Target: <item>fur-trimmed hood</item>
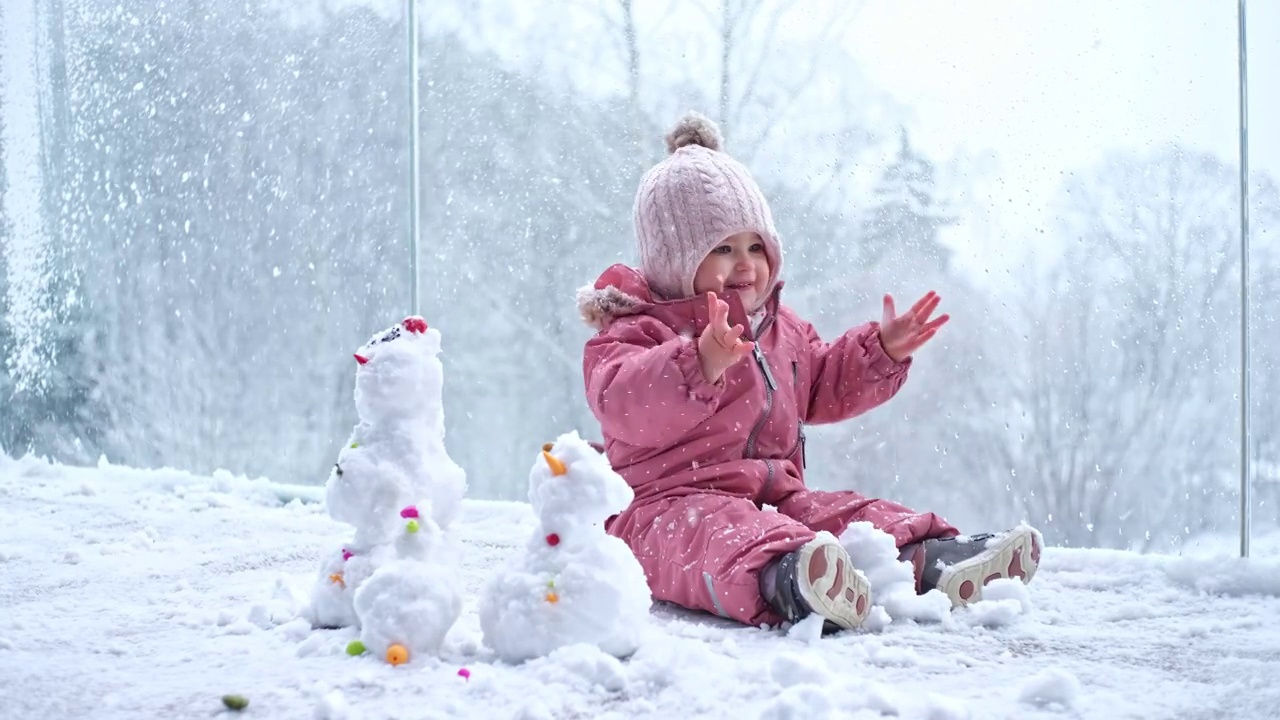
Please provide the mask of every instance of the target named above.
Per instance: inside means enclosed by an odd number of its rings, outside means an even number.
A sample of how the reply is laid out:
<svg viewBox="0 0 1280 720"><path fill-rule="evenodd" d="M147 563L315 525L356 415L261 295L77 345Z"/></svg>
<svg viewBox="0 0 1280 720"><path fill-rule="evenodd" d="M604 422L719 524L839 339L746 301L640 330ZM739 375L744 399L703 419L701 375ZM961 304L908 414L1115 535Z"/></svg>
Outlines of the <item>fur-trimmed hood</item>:
<svg viewBox="0 0 1280 720"><path fill-rule="evenodd" d="M622 264L615 264L604 271L593 285L584 286L577 291L577 304L581 316L586 323L598 331L603 329L615 318L639 313L655 304L647 282L638 270Z"/></svg>

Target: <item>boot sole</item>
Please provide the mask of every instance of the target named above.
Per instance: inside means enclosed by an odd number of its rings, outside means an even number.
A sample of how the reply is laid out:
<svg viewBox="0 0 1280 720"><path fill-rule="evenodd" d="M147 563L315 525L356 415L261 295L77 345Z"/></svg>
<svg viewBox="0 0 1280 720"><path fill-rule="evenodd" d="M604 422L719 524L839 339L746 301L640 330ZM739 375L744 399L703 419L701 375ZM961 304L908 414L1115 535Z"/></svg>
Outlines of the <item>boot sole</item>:
<svg viewBox="0 0 1280 720"><path fill-rule="evenodd" d="M855 629L861 627L870 612L871 604L870 586L864 576L855 570L846 551L836 541L823 544L807 545L801 548L797 568L797 585L801 596L814 612L842 629Z"/></svg>
<svg viewBox="0 0 1280 720"><path fill-rule="evenodd" d="M985 550L972 558L955 564L944 570L936 587L951 599L953 607L968 605L982 599L982 591L987 583L999 578L1019 578L1024 584L1029 583L1038 568L1041 552L1041 537L1032 530L1024 528L1011 531L1003 537L989 543Z"/></svg>

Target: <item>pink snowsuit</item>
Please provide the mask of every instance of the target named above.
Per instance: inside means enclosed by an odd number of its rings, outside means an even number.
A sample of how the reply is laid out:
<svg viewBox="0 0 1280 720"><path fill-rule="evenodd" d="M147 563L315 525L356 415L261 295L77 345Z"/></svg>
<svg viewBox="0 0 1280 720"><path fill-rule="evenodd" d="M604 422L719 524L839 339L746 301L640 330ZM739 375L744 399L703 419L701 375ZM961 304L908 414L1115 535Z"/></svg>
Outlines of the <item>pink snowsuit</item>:
<svg viewBox="0 0 1280 720"><path fill-rule="evenodd" d="M730 326L741 323L757 347L753 357L733 365L715 385L701 375L695 339L708 324L707 297L655 302L638 270L615 264L578 297L582 314L601 331L585 345L584 366L587 399L602 428L608 460L636 492L632 504L607 524L608 531L628 543L642 565L655 598L756 625L782 622L761 595L757 574L770 560L800 547L824 529L838 536L851 522L866 521L893 535L899 547L930 538L952 536L959 532L933 513L916 513L900 505L850 492L809 491L804 484L804 425L835 422L861 414L890 399L905 381L910 361L894 362L882 349L877 322L853 328L831 344L822 341L812 326L779 302L780 281L765 304L765 317L754 334L736 293L727 293ZM764 503L776 507L777 513L761 509Z"/></svg>

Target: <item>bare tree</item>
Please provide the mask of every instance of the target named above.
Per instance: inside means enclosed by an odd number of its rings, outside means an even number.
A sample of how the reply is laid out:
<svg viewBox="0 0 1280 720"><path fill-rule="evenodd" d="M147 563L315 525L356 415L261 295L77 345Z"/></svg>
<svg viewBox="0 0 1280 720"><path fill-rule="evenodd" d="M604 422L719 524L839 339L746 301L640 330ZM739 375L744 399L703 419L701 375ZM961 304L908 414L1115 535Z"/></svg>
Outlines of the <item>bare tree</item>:
<svg viewBox="0 0 1280 720"><path fill-rule="evenodd" d="M1015 355L1006 372L995 378L975 378L975 406L1000 408L1005 423L970 426L976 449L974 470L984 476L987 495L1015 503L1058 544L1150 548L1219 521L1232 510L1227 495L1234 442L1231 345L1238 340L1238 311L1232 311L1237 292L1230 281L1239 261L1232 172L1215 158L1170 146L1149 157L1117 156L1064 188L1058 232L1066 248L1048 277L1031 279L1023 302L1022 341L1009 343Z"/></svg>
<svg viewBox="0 0 1280 720"><path fill-rule="evenodd" d="M1274 298L1280 296L1280 189L1270 177L1265 175L1255 179L1250 195L1251 235L1250 313L1252 366L1251 371L1251 451L1254 460L1253 505L1255 528L1260 532L1280 530L1280 314L1275 307Z"/></svg>
<svg viewBox="0 0 1280 720"><path fill-rule="evenodd" d="M628 94L627 100L632 139L632 150L637 162L642 165L644 138L642 132L643 125L641 119L640 94L640 54L634 12L634 0L618 0L622 16L621 34L626 51L627 86ZM636 172L642 172L644 168L638 167Z"/></svg>
<svg viewBox="0 0 1280 720"><path fill-rule="evenodd" d="M623 70L632 141L641 169L655 161L653 140L669 124L673 116L691 104L714 117L734 155L751 164L775 140L778 133L797 124L803 116L857 117L843 108L856 107L856 102L835 101L842 109L835 113L804 113L803 96L819 85L816 81L826 73L826 85L839 93L851 83L861 83L840 44L855 19L860 3L834 3L819 9L776 0L706 0L694 3L672 0L664 5L644 5L647 15L640 17L641 6L633 0L618 0L603 4L580 0L564 0L566 10L582 11L596 17L605 30L600 51L618 62ZM841 133L844 121L823 129L833 137ZM690 52L673 61L670 51L689 46ZM782 27L804 27L790 37L783 36ZM563 33L559 25L546 29L546 34ZM702 31L691 19L703 20ZM713 62L714 75L704 71ZM809 130L809 119L799 123Z"/></svg>
<svg viewBox="0 0 1280 720"><path fill-rule="evenodd" d="M778 30L794 12L813 12L812 7L767 0L718 0L718 6L699 5L716 35L720 68L716 107L726 141L733 138L743 159L750 162L757 152L798 109L798 99L809 89L817 76L840 56L839 41L856 17L859 3L833 3L822 13L809 18L803 48L783 43Z"/></svg>

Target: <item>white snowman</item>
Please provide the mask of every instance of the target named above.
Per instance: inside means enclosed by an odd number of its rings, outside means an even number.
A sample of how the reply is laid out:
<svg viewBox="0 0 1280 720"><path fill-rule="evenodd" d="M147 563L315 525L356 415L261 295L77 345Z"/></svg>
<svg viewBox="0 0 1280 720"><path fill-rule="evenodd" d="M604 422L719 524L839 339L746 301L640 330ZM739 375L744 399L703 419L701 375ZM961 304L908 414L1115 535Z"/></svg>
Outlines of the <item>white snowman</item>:
<svg viewBox="0 0 1280 720"><path fill-rule="evenodd" d="M328 480L327 499L332 517L358 527L357 541L382 542L395 532L399 518L386 512L390 507L398 510L422 498L430 498L431 516L442 530L447 529L457 513L466 490L466 474L448 455L444 446L443 369L439 359L440 332L415 315L377 335L355 353L357 365L355 403L359 419ZM370 474L382 477L374 488L362 478Z"/></svg>
<svg viewBox="0 0 1280 720"><path fill-rule="evenodd" d="M348 647L353 654L369 651L397 665L416 653L437 653L445 635L460 614L461 604L454 575L447 569L444 530L456 515L466 488L465 474L445 452L441 395L443 375L439 358L440 334L415 315L375 336L356 353L357 368L355 398L359 421L332 470L326 486L326 504L332 518L355 526L354 538L323 560L309 606L311 622L317 627L360 627L362 639Z"/></svg>
<svg viewBox="0 0 1280 720"><path fill-rule="evenodd" d="M538 524L524 553L487 583L478 609L485 643L507 662L518 662L548 654L557 647L587 642L616 657L625 657L635 652L648 625L651 597L643 570L626 543L604 532L604 521L625 509L634 496L630 487L610 466L606 458L573 432L561 436L536 459L529 478L529 496Z"/></svg>

